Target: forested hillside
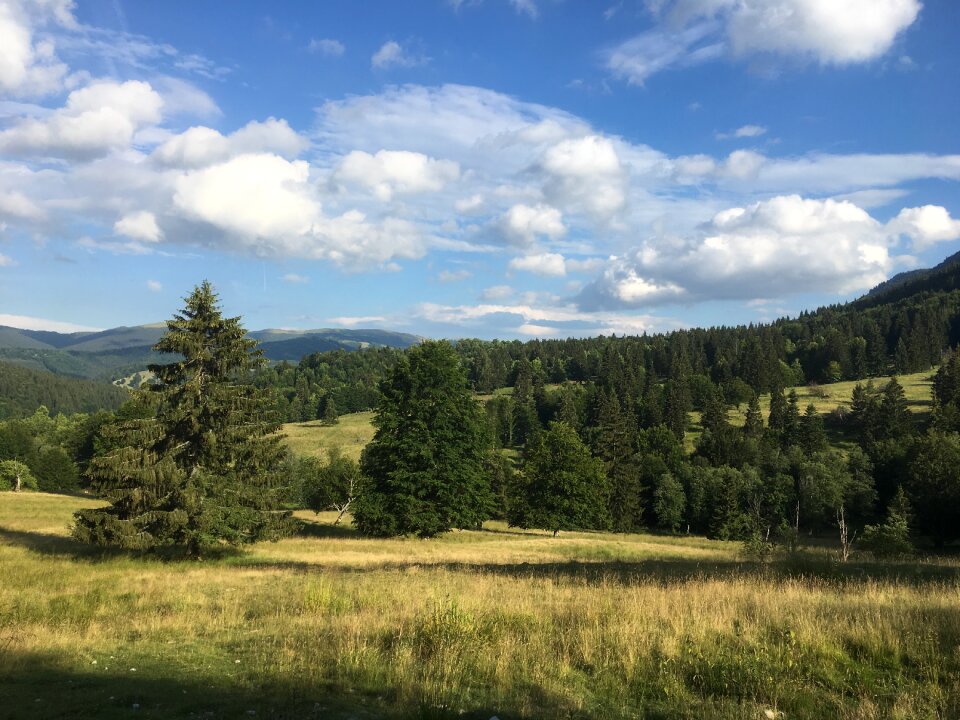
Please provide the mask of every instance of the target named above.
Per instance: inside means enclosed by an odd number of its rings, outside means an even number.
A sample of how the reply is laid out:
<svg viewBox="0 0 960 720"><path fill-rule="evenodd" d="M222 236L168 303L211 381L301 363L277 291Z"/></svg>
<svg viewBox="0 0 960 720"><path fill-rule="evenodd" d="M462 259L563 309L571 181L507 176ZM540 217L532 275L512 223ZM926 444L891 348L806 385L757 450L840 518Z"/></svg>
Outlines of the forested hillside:
<svg viewBox="0 0 960 720"><path fill-rule="evenodd" d="M0 419L30 416L42 404L55 414L89 413L99 410L116 410L129 397L126 391L106 383L62 377L50 373L33 370L6 363L0 363Z"/></svg>

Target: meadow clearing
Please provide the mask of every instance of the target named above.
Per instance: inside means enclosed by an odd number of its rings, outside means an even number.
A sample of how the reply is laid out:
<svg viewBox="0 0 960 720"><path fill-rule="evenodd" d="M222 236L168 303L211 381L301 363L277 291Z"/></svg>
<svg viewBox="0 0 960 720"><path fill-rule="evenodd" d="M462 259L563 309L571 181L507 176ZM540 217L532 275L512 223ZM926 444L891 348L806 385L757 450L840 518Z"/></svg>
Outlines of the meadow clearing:
<svg viewBox="0 0 960 720"><path fill-rule="evenodd" d="M0 494L0 718L241 718L492 718L960 718L960 562L948 558L882 565L862 558L842 565L824 548L761 564L744 560L740 545L699 538L579 533L518 532L496 523L430 540L371 540L330 524L332 515L302 513L299 535L196 562L100 552L75 544L67 535L72 511L97 501L38 493Z"/></svg>

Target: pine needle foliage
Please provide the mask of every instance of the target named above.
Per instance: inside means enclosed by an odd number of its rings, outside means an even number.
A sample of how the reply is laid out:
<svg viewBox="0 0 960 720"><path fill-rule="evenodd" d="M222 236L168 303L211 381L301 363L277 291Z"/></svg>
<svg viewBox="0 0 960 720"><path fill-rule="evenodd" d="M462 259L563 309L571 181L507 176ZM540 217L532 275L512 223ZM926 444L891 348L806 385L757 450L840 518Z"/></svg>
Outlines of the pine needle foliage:
<svg viewBox="0 0 960 720"><path fill-rule="evenodd" d="M476 528L493 513L493 503L489 480L485 467L490 445L484 426L481 407L473 396L464 371L452 346L442 341L424 343L412 349L398 361L390 377L381 384L382 398L374 420L376 431L372 441L363 452L360 465L365 478L353 510L355 524L363 534L377 536L413 535L431 537L455 528Z"/></svg>
<svg viewBox="0 0 960 720"><path fill-rule="evenodd" d="M172 363L149 366L156 379L134 395L140 411L128 413L105 431L105 452L93 458L88 472L96 489L111 502L108 507L77 512L74 536L87 543L145 550L170 545L183 547L195 557L220 543L237 544L279 536L286 525L286 514L276 511L281 490L283 449L277 423L270 418L268 397L248 382L250 372L265 363L255 341L248 339L239 318L223 318L213 287L206 280L187 297L185 307L167 323L167 332L153 348L177 357Z"/></svg>

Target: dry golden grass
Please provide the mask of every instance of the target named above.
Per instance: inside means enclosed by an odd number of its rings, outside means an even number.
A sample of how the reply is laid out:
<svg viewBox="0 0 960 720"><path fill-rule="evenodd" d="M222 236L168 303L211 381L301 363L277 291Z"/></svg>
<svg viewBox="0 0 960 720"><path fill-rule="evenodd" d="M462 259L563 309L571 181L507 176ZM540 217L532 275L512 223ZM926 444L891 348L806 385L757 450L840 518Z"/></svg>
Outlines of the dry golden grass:
<svg viewBox="0 0 960 720"><path fill-rule="evenodd" d="M1 493L0 503L0 717L129 717L133 712L146 717L326 717L424 717L763 718L783 711L783 718L960 718L960 564L948 560L901 566L833 564L822 550L797 564L777 562L761 566L743 562L737 544L646 535L514 532L499 524L429 540L367 540L305 512L302 535L197 563L88 552L66 537L70 513L94 501L38 494Z"/></svg>

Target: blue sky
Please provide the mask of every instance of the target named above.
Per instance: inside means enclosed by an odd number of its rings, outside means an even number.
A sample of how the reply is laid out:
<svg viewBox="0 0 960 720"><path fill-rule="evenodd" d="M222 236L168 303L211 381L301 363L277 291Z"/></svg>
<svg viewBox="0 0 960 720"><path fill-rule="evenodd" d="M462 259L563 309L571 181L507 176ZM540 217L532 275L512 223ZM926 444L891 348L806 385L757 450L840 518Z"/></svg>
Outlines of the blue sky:
<svg viewBox="0 0 960 720"><path fill-rule="evenodd" d="M168 318L196 282L211 279L229 313L243 316L247 327L387 327L435 337L544 337L661 331L678 327L761 321L857 296L896 271L931 265L960 249L960 150L955 129L960 112L960 6L952 0L435 0L301 3L0 0L0 324L59 329L140 324Z"/></svg>

